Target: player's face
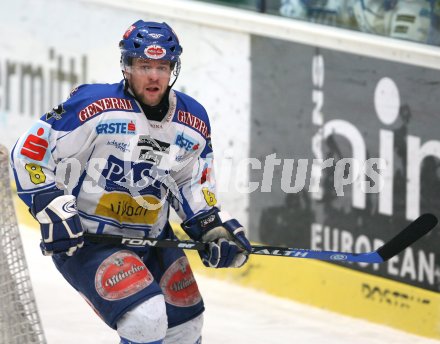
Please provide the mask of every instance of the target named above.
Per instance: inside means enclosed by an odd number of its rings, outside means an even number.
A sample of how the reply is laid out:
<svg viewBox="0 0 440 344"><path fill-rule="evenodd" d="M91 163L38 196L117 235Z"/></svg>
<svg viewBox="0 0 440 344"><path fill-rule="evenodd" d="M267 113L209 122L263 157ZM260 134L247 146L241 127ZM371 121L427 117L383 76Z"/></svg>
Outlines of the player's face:
<svg viewBox="0 0 440 344"><path fill-rule="evenodd" d="M132 66L128 67L125 74L132 90L138 99L140 99L145 105L154 106L159 104L167 89L171 75L170 61L162 60L153 60L134 58L132 64Z"/></svg>

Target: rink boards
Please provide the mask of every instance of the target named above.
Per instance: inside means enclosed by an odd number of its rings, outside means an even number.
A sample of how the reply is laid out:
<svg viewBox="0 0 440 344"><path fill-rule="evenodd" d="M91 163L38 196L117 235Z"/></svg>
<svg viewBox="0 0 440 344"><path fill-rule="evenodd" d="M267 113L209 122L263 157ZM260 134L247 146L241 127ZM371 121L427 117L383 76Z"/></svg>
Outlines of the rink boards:
<svg viewBox="0 0 440 344"><path fill-rule="evenodd" d="M440 294L409 285L324 262L296 258L274 257L252 255L249 261L243 268L215 270L204 267L197 253L193 251L187 251L187 255L196 274L201 274L232 282L283 298L289 299L350 316L361 318L423 336L440 339L439 327L440 311ZM37 224L20 201L15 203L20 223L36 228ZM186 237L176 223L173 227L181 238Z"/></svg>
<svg viewBox="0 0 440 344"><path fill-rule="evenodd" d="M188 256L197 273L227 280L281 297L337 312L350 316L357 317L396 328L419 335L440 339L439 329L440 309L440 294L387 279L324 262L291 258L259 256L253 255L245 267L235 270L215 270L206 268L201 264L197 253L189 252Z"/></svg>
<svg viewBox="0 0 440 344"><path fill-rule="evenodd" d="M11 147L23 129L62 100L77 83L116 82L120 80L118 39L129 23L141 18L168 21L178 33L183 45L182 73L175 87L199 100L210 113L216 157L219 198L227 209L245 225L253 241L273 244L318 249L331 249L355 251L374 249L422 211L437 212L440 206L435 183L439 177L434 173L440 150L438 138L438 108L439 50L412 43L365 35L279 18L197 2L167 1L159 6L152 0L122 2L114 0L60 1L60 6L54 7L50 22L44 9L51 5L48 0L32 3L16 0L1 17L3 37L0 45L6 47L0 55L0 118L2 141ZM426 238L398 257L398 263L361 267L354 265L343 266L308 260L253 256L245 268L234 271L215 271L202 267L196 255L189 254L196 271L226 279L276 295L427 336L440 339L440 310L438 289L439 265L435 261L439 250L437 229L434 237ZM318 199L323 193L286 193L280 180L281 168L276 169L269 193L263 182L262 171L240 164L248 157L264 159L275 151L287 170L289 159L309 159L321 132L333 132L340 134L334 141L342 148L341 155L347 157L352 145L360 155L387 158L398 173L385 176L394 182L394 189L386 188L379 198L359 193L359 188L347 189L347 196L331 200L339 206ZM398 112L389 111L388 104L375 96L389 90L396 101L390 105L402 104ZM256 180L260 181L259 192L243 193L243 187ZM27 209L19 207L20 221L26 221ZM22 44L11 44L10 37L19 37ZM28 8L26 16L21 15L23 6ZM330 182L333 175L326 175L323 180ZM20 17L20 26L13 20Z"/></svg>

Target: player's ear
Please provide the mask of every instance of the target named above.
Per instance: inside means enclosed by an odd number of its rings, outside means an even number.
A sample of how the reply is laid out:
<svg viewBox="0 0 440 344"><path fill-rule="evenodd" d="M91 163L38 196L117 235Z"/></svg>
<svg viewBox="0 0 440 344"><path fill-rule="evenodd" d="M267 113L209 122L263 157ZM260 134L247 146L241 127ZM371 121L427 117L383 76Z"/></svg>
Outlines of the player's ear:
<svg viewBox="0 0 440 344"><path fill-rule="evenodd" d="M133 62L133 59L130 57L124 59L122 55L121 54L120 63L120 67L124 77L127 78L131 75L131 74L130 70Z"/></svg>
<svg viewBox="0 0 440 344"><path fill-rule="evenodd" d="M121 68L123 75L125 79L130 80L132 75L132 70L131 66L123 65L125 66L121 66Z"/></svg>

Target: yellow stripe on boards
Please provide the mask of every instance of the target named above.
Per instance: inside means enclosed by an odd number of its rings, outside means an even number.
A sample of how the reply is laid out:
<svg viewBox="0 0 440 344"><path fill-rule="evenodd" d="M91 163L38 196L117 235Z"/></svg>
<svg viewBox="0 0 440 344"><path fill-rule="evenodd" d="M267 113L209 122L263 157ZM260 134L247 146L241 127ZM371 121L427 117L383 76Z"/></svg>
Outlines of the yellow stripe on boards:
<svg viewBox="0 0 440 344"><path fill-rule="evenodd" d="M398 282L328 263L310 259L275 257L251 255L249 262L241 269L218 269L206 268L201 262L198 254L194 251L186 251L193 270L197 273L243 285L281 297L385 325L423 336L440 339L440 294ZM38 224L29 213L26 206L15 195L15 205L19 223L38 229ZM173 224L177 236L183 239L188 239L178 224Z"/></svg>
<svg viewBox="0 0 440 344"><path fill-rule="evenodd" d="M382 324L419 335L433 338L440 339L440 294L423 289L325 262L309 259L292 258L251 255L249 262L241 269L211 269L203 266L197 253L193 251L186 251L194 271L212 277L226 280L246 286L278 296L332 311ZM178 225L173 226L179 237L183 238L183 234Z"/></svg>

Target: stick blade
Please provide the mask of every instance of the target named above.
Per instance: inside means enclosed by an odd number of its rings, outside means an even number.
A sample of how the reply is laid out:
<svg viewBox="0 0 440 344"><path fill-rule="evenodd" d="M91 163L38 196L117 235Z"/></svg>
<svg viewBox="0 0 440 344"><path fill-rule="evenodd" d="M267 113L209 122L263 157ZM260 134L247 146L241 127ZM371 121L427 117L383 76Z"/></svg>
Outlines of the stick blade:
<svg viewBox="0 0 440 344"><path fill-rule="evenodd" d="M433 214L427 213L417 218L398 234L388 242L377 250L377 252L382 258L384 262L388 260L399 253L418 240L423 236L433 229L438 223L438 219Z"/></svg>

